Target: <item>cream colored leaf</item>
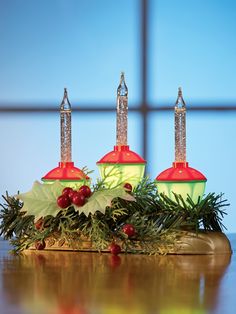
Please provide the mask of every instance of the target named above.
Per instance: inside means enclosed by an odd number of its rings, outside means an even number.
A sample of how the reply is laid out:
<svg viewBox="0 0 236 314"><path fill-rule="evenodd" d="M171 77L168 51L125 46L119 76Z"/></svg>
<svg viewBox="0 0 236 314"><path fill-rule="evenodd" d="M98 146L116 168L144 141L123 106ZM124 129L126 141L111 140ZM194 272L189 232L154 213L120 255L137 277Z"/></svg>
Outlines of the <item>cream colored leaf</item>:
<svg viewBox="0 0 236 314"><path fill-rule="evenodd" d="M74 206L76 211L77 210L81 213L83 212L87 217L90 213L93 214L97 211L101 211L104 215L106 207L111 205L112 200L119 197L120 198L130 201L135 201L135 198L124 190L123 188L116 188L118 189L103 190L94 192L85 205L81 207Z"/></svg>
<svg viewBox="0 0 236 314"><path fill-rule="evenodd" d="M49 184L41 184L40 182L36 181L30 191L15 196L24 202L23 206L21 210L22 212L26 212L27 215L35 215L35 220L36 222L39 218L47 216L47 215L56 216L60 209L57 204L57 199L61 194L64 187L59 181L55 181L55 183Z"/></svg>

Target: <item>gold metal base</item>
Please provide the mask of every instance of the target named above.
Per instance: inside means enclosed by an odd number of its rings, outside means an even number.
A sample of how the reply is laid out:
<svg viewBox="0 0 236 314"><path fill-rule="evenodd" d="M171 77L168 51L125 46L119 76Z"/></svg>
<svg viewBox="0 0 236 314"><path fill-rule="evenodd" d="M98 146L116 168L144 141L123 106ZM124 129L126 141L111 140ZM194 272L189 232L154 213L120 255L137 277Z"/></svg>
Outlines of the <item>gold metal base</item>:
<svg viewBox="0 0 236 314"><path fill-rule="evenodd" d="M198 233L186 231L183 231L179 239L175 244L175 248L168 253L171 254L191 254L195 255L216 254L231 254L232 252L230 243L227 237L224 233L220 232L206 231L201 231Z"/></svg>
<svg viewBox="0 0 236 314"><path fill-rule="evenodd" d="M172 248L167 251L167 254L188 255L202 255L225 254L231 254L232 252L230 243L227 237L224 233L220 232L204 231L199 231L198 233L190 231L181 231L177 239ZM92 242L86 239L78 243L73 243L73 245L70 244L61 239L56 240L53 238L49 238L45 240L46 246L45 250L58 251L86 251L95 252L97 251L93 246ZM28 249L31 250L35 250L34 245ZM102 252L110 252L107 250L102 250Z"/></svg>

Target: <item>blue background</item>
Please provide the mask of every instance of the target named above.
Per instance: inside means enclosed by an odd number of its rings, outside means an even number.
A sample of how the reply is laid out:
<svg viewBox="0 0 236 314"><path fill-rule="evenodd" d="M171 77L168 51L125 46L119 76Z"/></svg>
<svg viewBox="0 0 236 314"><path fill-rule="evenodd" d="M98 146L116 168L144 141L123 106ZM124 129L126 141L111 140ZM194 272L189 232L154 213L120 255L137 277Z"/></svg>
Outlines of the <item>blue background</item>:
<svg viewBox="0 0 236 314"><path fill-rule="evenodd" d="M64 86L68 88L69 96L73 108L105 107L114 109L116 105L116 93L120 72L124 70L129 91L129 107L139 108L141 101L141 88L142 82L140 62L141 58L140 30L141 0L121 0L117 1L103 0L0 0L0 107L58 107L62 99ZM148 21L148 51L147 102L152 107L174 105L178 87L182 85L186 106L235 106L236 92L236 45L235 40L236 18L236 2L232 0L210 0L204 1L178 0L153 0L149 2ZM0 159L0 191L14 193L19 189L23 192L30 189L34 180L39 179L47 172L57 165L60 156L59 147L59 113L1 113L0 118L1 152ZM231 204L224 222L230 232L236 232L235 161L235 146L236 112L212 111L187 112L187 158L191 166L203 172L208 177L207 192L223 192ZM81 168L85 165L94 170L93 179L97 178L96 162L115 145L115 113L85 113L75 112L73 116L73 161ZM173 112L157 112L149 112L148 119L149 136L148 141L148 173L152 179L160 172L170 166L174 157L174 137ZM129 112L129 143L132 149L141 155L141 112Z"/></svg>

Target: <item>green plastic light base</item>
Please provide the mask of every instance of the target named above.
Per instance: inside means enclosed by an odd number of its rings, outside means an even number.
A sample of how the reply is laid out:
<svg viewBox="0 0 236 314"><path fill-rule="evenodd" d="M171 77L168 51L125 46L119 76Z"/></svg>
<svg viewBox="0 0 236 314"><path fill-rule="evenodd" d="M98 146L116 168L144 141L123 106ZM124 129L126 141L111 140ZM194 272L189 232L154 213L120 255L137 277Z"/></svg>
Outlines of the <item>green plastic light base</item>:
<svg viewBox="0 0 236 314"><path fill-rule="evenodd" d="M70 187L76 190L80 188L83 184L84 185L90 186L91 182L91 180L59 180L62 185L66 187ZM43 183L46 184L51 184L55 182L55 180L48 180L42 179Z"/></svg>
<svg viewBox="0 0 236 314"><path fill-rule="evenodd" d="M138 184L142 179L144 175L145 168L145 164L110 164L106 163L108 164L103 163L105 164L98 164L98 166L101 178L104 180L104 185L108 188L112 188L116 187L125 183L129 183L131 184L133 188L138 185Z"/></svg>
<svg viewBox="0 0 236 314"><path fill-rule="evenodd" d="M174 202L175 198L172 192L179 194L186 200L188 194L196 204L197 201L200 196L200 200L204 194L206 182L204 181L167 181L169 182L161 181L157 181L156 184L157 184L158 194L162 193L166 195L171 199L172 199Z"/></svg>

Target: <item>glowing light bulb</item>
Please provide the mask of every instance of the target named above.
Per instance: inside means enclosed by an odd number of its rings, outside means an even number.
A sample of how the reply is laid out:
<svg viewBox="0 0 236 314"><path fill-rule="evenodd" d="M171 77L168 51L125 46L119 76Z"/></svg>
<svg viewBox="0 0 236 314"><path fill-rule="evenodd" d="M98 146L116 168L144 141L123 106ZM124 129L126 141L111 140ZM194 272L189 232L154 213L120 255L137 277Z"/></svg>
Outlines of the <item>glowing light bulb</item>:
<svg viewBox="0 0 236 314"><path fill-rule="evenodd" d="M182 95L182 91L180 87L178 91L178 96L175 105L175 162L186 162L186 106Z"/></svg>
<svg viewBox="0 0 236 314"><path fill-rule="evenodd" d="M60 110L61 136L61 162L71 162L71 105L68 98L67 90L65 87L64 92L64 94L62 102L60 106Z"/></svg>
<svg viewBox="0 0 236 314"><path fill-rule="evenodd" d="M128 118L128 89L126 85L124 76L124 72L122 72L121 75L120 79L120 83L117 89L117 124L116 137L117 135L116 142L117 146L120 146L127 145L127 138Z"/></svg>

